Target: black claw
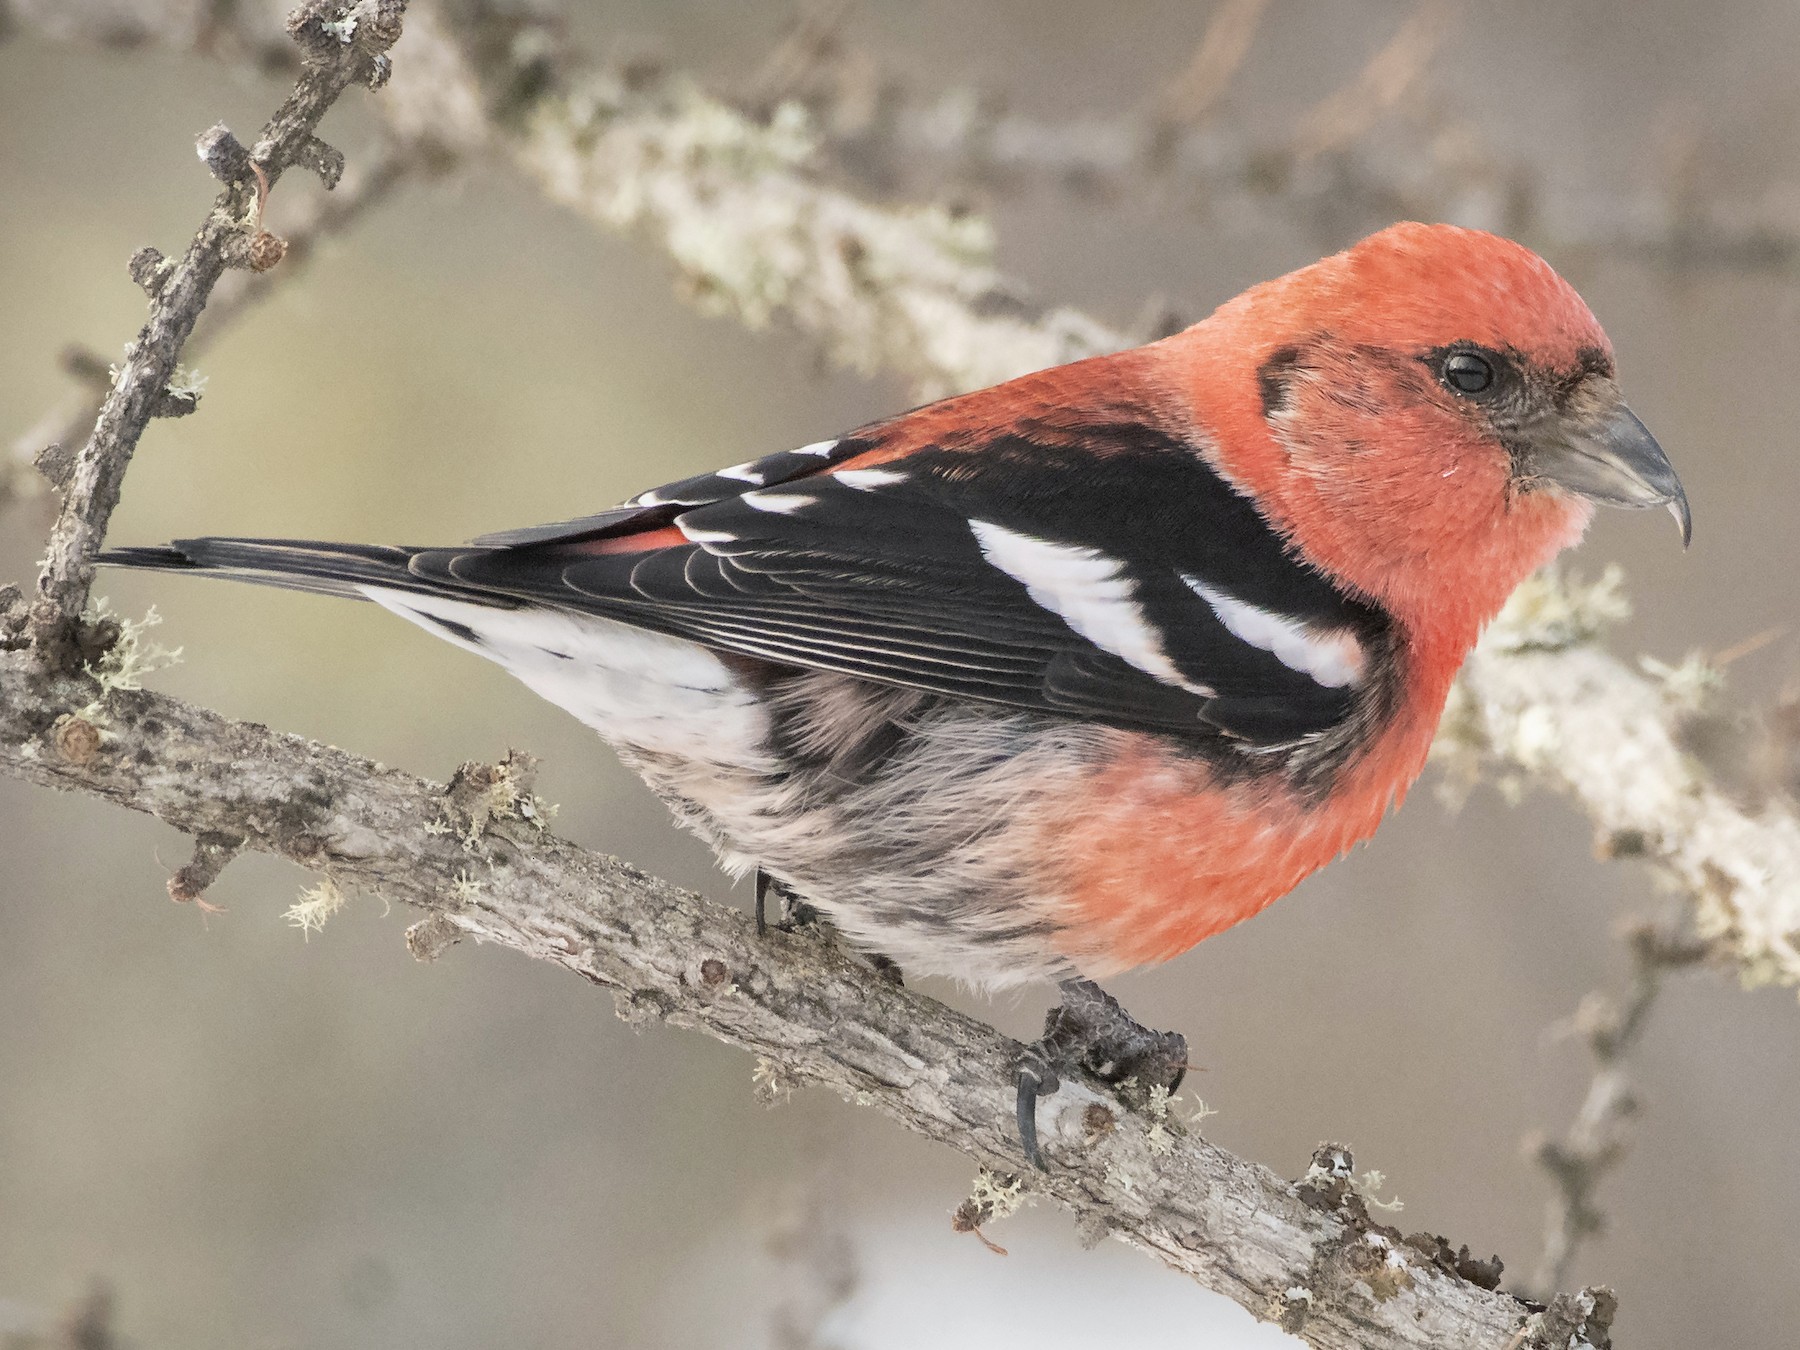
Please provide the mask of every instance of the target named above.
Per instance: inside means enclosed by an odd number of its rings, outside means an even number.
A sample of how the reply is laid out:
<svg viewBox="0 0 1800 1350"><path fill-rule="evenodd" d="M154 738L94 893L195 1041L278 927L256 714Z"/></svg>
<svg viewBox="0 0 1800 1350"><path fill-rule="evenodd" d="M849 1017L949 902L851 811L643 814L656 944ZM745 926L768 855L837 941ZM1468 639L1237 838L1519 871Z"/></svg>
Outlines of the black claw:
<svg viewBox="0 0 1800 1350"><path fill-rule="evenodd" d="M1016 1072L1016 1118L1022 1150L1029 1161L1040 1171L1049 1171L1038 1144L1036 1126L1036 1109L1040 1096L1053 1094L1060 1086L1060 1081L1054 1070L1036 1054L1035 1049L1028 1049Z"/></svg>
<svg viewBox="0 0 1800 1350"><path fill-rule="evenodd" d="M758 937L765 937L767 932L766 905L769 892L775 883L771 876L758 866L754 875L754 923Z"/></svg>
<svg viewBox="0 0 1800 1350"><path fill-rule="evenodd" d="M1038 1082L1035 1076L1022 1068L1017 1075L1016 1116L1021 1148L1028 1161L1040 1171L1049 1171L1041 1154L1037 1140L1035 1118L1038 1093Z"/></svg>

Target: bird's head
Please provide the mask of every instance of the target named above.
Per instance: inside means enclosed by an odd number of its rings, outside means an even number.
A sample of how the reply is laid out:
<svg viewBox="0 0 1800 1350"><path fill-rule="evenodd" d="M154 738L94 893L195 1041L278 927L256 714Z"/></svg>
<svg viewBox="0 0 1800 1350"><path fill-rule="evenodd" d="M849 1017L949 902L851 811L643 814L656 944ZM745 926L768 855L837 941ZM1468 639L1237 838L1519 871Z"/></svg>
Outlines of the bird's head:
<svg viewBox="0 0 1800 1350"><path fill-rule="evenodd" d="M1627 406L1616 381L1611 344L1584 301L1545 261L1521 245L1483 232L1442 225L1402 224L1388 228L1341 253L1244 293L1170 345L1192 342L1187 361L1195 413L1226 468L1269 507L1307 555L1406 617L1480 626L1523 578L1580 536L1596 504L1669 507L1688 539L1689 509L1680 482L1659 445Z"/></svg>

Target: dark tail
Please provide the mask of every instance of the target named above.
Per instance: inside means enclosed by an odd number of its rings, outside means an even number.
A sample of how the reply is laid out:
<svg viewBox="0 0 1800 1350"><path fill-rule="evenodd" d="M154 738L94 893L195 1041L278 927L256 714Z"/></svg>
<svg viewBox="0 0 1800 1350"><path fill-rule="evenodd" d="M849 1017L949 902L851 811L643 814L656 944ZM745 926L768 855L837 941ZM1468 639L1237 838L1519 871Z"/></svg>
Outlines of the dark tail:
<svg viewBox="0 0 1800 1350"><path fill-rule="evenodd" d="M166 547L131 547L107 550L98 557L100 564L144 570L199 573L257 584L360 600L368 598L360 587L371 586L423 595L453 596L457 599L509 608L519 603L510 597L464 588L415 574L411 569L415 557L439 550L333 543L317 541L209 537L175 541Z"/></svg>

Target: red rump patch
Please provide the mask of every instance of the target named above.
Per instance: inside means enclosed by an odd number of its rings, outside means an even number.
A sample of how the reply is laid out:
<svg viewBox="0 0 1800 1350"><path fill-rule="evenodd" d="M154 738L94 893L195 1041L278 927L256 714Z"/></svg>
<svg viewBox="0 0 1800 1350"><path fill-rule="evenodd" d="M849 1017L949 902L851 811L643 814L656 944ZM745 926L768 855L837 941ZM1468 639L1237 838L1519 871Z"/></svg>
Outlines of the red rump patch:
<svg viewBox="0 0 1800 1350"><path fill-rule="evenodd" d="M645 552L684 545L689 542L677 527L666 526L625 535L582 541L565 546L568 552L586 556L604 556Z"/></svg>

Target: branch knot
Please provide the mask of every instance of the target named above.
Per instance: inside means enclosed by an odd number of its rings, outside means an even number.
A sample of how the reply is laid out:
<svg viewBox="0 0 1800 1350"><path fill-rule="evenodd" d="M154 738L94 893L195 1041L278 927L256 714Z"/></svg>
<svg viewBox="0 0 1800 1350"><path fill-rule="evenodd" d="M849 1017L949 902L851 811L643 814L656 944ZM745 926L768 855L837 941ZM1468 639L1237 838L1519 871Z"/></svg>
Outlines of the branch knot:
<svg viewBox="0 0 1800 1350"><path fill-rule="evenodd" d="M132 280L141 287L152 300L158 299L175 270L175 264L154 247L146 246L135 251L128 263L128 270Z"/></svg>
<svg viewBox="0 0 1800 1350"><path fill-rule="evenodd" d="M168 878L167 889L171 900L177 903L193 903L210 912L217 908L204 902L203 896L229 863L245 847L246 841L243 837L214 832L208 832L197 835L191 860Z"/></svg>

